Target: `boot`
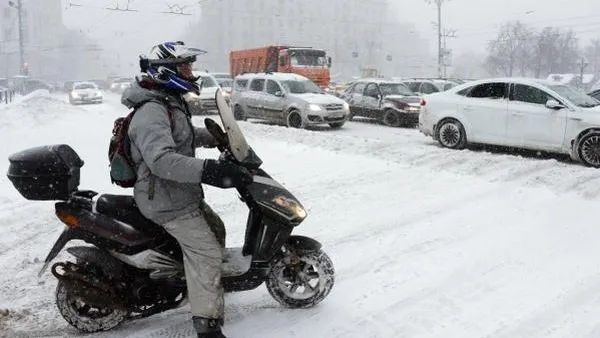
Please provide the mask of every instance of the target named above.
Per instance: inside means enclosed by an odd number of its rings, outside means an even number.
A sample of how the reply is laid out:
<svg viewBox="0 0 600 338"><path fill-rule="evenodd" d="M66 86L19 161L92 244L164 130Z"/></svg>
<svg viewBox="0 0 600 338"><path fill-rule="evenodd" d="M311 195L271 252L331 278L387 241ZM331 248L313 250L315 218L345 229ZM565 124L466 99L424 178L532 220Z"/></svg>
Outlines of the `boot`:
<svg viewBox="0 0 600 338"><path fill-rule="evenodd" d="M226 336L222 334L221 327L224 324L223 319L217 319L198 317L195 316L192 318L194 327L198 335L198 338L226 338Z"/></svg>

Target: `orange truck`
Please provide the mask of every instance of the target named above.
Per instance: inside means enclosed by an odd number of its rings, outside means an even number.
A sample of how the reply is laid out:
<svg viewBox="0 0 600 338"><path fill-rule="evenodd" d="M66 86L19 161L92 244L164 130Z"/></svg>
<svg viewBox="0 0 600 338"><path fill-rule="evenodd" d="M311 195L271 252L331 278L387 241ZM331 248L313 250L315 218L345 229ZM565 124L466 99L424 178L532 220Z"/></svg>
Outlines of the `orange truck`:
<svg viewBox="0 0 600 338"><path fill-rule="evenodd" d="M298 74L306 77L310 79L321 88L327 88L330 83L330 76L331 58L327 56L324 50L307 47L273 46L266 46L268 47L230 51L230 74L234 77L240 74L245 73L275 72L292 73Z"/></svg>

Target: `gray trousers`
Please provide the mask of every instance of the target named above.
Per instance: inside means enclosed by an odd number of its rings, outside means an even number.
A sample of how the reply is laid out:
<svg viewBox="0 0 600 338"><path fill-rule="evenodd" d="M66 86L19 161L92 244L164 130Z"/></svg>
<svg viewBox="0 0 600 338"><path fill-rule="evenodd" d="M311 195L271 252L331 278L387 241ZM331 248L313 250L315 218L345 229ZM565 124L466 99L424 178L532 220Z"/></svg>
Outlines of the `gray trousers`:
<svg viewBox="0 0 600 338"><path fill-rule="evenodd" d="M223 289L221 283L221 266L223 258L223 249L225 242L225 232L223 224L219 217L203 202L201 208L196 212L183 216L163 225L166 231L176 239L180 245L183 253L184 267L192 315L207 318L222 319L224 315ZM217 233L221 238L217 240Z"/></svg>

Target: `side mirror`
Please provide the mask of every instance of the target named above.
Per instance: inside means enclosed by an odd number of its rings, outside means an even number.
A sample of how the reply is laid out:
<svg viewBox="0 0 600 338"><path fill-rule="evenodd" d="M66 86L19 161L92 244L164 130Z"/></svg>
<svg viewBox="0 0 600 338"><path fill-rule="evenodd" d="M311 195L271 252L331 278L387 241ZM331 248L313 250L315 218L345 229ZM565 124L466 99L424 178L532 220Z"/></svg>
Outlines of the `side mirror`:
<svg viewBox="0 0 600 338"><path fill-rule="evenodd" d="M284 97L284 93L280 91L276 91L274 95L277 97Z"/></svg>
<svg viewBox="0 0 600 338"><path fill-rule="evenodd" d="M279 58L279 62L280 66L284 66L286 65L286 61L284 56L280 56Z"/></svg>
<svg viewBox="0 0 600 338"><path fill-rule="evenodd" d="M552 99L550 99L546 102L545 106L550 109L557 110L561 109L566 108L566 107L557 101Z"/></svg>
<svg viewBox="0 0 600 338"><path fill-rule="evenodd" d="M328 67L331 68L332 64L332 59L331 57L327 57Z"/></svg>

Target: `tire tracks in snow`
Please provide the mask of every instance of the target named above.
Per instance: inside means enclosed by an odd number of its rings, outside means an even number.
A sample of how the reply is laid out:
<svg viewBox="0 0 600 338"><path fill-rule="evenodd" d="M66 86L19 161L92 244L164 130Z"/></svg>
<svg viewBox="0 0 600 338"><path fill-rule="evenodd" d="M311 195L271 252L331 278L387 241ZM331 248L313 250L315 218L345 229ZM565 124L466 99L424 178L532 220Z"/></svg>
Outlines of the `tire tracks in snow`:
<svg viewBox="0 0 600 338"><path fill-rule="evenodd" d="M600 195L600 180L591 180L581 183L582 177L596 177L600 175L597 169L585 167L577 163L566 163L551 159L528 158L518 154L494 153L484 150L473 150L467 149L458 151L442 148L428 138L422 135L416 129L397 134L399 140L377 139L372 137L306 130L296 130L274 126L266 126L249 122L239 123L250 138L268 138L281 141L302 143L309 147L323 148L334 152L369 156L403 165L408 168L421 167L436 171L442 170L459 174L480 177L492 182L509 182L531 187L547 188L559 193L574 193L586 199L599 199ZM381 127L381 133L393 133L389 128Z"/></svg>

